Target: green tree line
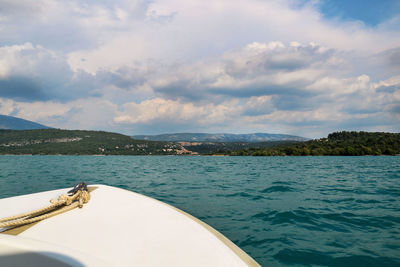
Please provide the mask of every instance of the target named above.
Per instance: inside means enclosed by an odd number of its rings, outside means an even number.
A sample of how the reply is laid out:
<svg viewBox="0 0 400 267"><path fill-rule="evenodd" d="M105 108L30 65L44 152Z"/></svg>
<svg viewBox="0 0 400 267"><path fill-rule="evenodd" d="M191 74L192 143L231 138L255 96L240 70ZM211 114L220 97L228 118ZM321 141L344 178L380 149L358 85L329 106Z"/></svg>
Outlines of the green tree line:
<svg viewBox="0 0 400 267"><path fill-rule="evenodd" d="M320 156L334 155L341 156L353 156L376 155L400 155L400 133L368 132L343 131L329 134L327 138L316 139L304 142L300 142L293 144L260 149L252 148L244 150L230 151L219 152L234 156Z"/></svg>

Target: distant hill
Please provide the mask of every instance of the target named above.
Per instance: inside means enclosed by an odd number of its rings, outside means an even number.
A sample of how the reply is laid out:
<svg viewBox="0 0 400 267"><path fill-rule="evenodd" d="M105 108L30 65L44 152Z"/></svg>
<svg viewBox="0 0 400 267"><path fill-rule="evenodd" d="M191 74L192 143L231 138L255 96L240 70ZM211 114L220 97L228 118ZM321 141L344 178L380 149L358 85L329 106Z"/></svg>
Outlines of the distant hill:
<svg viewBox="0 0 400 267"><path fill-rule="evenodd" d="M0 154L34 154L55 155L59 154L64 155L187 155L210 154L220 151L230 151L247 149L252 148L256 149L276 146L291 143L295 143L295 141L281 141L255 142L174 142L162 141L140 140L133 139L132 137L116 133L100 131L71 130L51 129L21 130L8 130L0 129Z"/></svg>
<svg viewBox="0 0 400 267"><path fill-rule="evenodd" d="M400 155L400 133L384 133L378 132L374 133L362 132L338 132L330 134L325 138L306 141L290 141L286 140L278 141L252 142L194 142L180 141L176 142L141 140L137 140L122 134L99 131L67 130L53 129L21 130L0 130L0 154L37 154L54 155L58 154L67 155L200 155L204 154L240 156L276 156L339 155Z"/></svg>
<svg viewBox="0 0 400 267"><path fill-rule="evenodd" d="M67 130L53 129L40 129L36 130L0 130L0 154L41 154L50 155L54 154L71 155L165 155L190 154L192 153L184 148L184 147L177 143L153 141L135 140L130 137L122 134L99 131Z"/></svg>
<svg viewBox="0 0 400 267"><path fill-rule="evenodd" d="M37 123L27 120L11 116L4 115L0 115L0 129L20 130L41 129L49 129L50 127Z"/></svg>
<svg viewBox="0 0 400 267"><path fill-rule="evenodd" d="M310 139L292 135L280 134L259 133L243 134L235 134L223 133L219 134L199 133L175 133L171 134L149 135L136 135L132 137L140 140L167 141L177 142L181 141L186 142L256 142L279 141L306 141Z"/></svg>

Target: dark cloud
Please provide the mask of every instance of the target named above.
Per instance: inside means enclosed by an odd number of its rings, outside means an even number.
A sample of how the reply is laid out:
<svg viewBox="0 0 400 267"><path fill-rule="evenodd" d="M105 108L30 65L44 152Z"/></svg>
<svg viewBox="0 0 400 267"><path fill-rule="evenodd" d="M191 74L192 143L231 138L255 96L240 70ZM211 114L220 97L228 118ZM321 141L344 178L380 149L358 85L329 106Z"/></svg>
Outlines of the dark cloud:
<svg viewBox="0 0 400 267"><path fill-rule="evenodd" d="M137 86L143 85L146 81L146 74L147 73L135 68L131 68L125 67L112 72L104 70L100 70L100 71L96 73L96 78L100 83L105 84L109 84L117 87L123 89L131 89Z"/></svg>
<svg viewBox="0 0 400 267"><path fill-rule="evenodd" d="M344 112L348 114L373 114L381 111L383 111L375 106L365 107L352 106L351 103L349 103L343 108L339 110L342 112Z"/></svg>
<svg viewBox="0 0 400 267"><path fill-rule="evenodd" d="M274 95L277 94L293 94L298 91L294 88L284 86L274 85L267 85L265 86L258 86L242 88L211 88L206 91L212 95L220 95L229 96L235 98L246 98L254 96Z"/></svg>
<svg viewBox="0 0 400 267"><path fill-rule="evenodd" d="M64 57L57 53L28 43L22 46L15 46L2 48L7 52L12 55L14 59L14 63L7 66L7 60L4 67L7 71L7 76L0 79L0 97L17 100L30 101L38 101L55 100L64 103L72 100L90 97L101 97L106 88L112 86L128 90L143 84L145 80L146 73L134 68L121 68L115 71L102 70L93 75L82 70L73 71Z"/></svg>
<svg viewBox="0 0 400 267"><path fill-rule="evenodd" d="M303 58L297 58L292 59L288 58L282 59L284 58L276 58L272 57L267 61L265 63L265 69L272 69L281 70L292 71L303 68L307 67L310 63L310 60Z"/></svg>
<svg viewBox="0 0 400 267"><path fill-rule="evenodd" d="M34 77L30 76L20 76L12 75L5 79L0 80L0 97L27 102L40 101L55 100L61 102L65 102L76 99L92 96L92 90L97 82L91 78L87 79L86 75L77 78L70 76L63 77L63 79L57 79L60 77L43 77L42 75Z"/></svg>
<svg viewBox="0 0 400 267"><path fill-rule="evenodd" d="M316 108L322 104L321 102L317 101L309 95L305 94L306 95L278 95L273 97L272 100L274 105L278 110L295 111L305 111L312 110Z"/></svg>
<svg viewBox="0 0 400 267"><path fill-rule="evenodd" d="M385 55L389 64L392 66L396 67L400 67L400 47L397 48L388 50L384 52Z"/></svg>
<svg viewBox="0 0 400 267"><path fill-rule="evenodd" d="M395 104L393 105L389 108L389 111L395 113L400 113L400 104Z"/></svg>
<svg viewBox="0 0 400 267"><path fill-rule="evenodd" d="M326 49L321 52L321 47L308 45L309 46L301 46L277 47L273 49L265 49L261 52L256 52L249 49L230 54L224 59L223 64L224 72L230 76L240 79L250 79L261 75L272 74L280 72L293 72L298 70L310 68L313 65L317 64L324 65L327 60L337 52L332 49Z"/></svg>
<svg viewBox="0 0 400 267"><path fill-rule="evenodd" d="M396 85L384 86L384 85L377 88L376 91L378 92L389 93L393 93L400 90L400 84L394 84Z"/></svg>
<svg viewBox="0 0 400 267"><path fill-rule="evenodd" d="M311 47L313 46L302 46L298 47L290 47L284 50L277 53L273 53L269 54L265 57L265 61L264 65L267 70L278 70L293 71L310 67L312 64L325 61L335 53L335 51L331 49L326 51L322 53L318 51L319 46Z"/></svg>
<svg viewBox="0 0 400 267"><path fill-rule="evenodd" d="M213 88L207 89L207 92L214 95L223 95L227 96L245 98L255 96L273 95L292 96L298 96L305 97L313 95L308 91L303 88L310 83L306 81L296 81L296 83L278 84L255 84L247 86L236 88Z"/></svg>
<svg viewBox="0 0 400 267"><path fill-rule="evenodd" d="M254 117L257 116L269 114L273 112L275 110L272 104L270 103L262 103L264 104L255 105L248 107L241 113L241 115Z"/></svg>
<svg viewBox="0 0 400 267"><path fill-rule="evenodd" d="M206 84L203 85L194 83L194 82L187 80L183 79L181 80L175 81L162 86L158 85L153 85L153 90L157 93L163 95L165 98L174 100L179 99L184 99L188 101L200 101L206 98L205 90Z"/></svg>
<svg viewBox="0 0 400 267"><path fill-rule="evenodd" d="M21 101L48 100L48 96L42 89L40 83L30 77L16 76L11 76L6 79L2 80L0 78L0 97L9 98Z"/></svg>

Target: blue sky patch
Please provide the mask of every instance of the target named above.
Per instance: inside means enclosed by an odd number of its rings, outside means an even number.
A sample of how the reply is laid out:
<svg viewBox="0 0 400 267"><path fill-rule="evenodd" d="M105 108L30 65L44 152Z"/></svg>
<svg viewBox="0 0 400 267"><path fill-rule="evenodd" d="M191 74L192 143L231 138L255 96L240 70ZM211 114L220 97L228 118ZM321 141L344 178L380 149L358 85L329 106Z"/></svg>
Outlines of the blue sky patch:
<svg viewBox="0 0 400 267"><path fill-rule="evenodd" d="M400 0L322 0L319 4L320 9L323 15L327 18L339 18L345 20L358 20L364 23L369 26L375 26L394 17L395 16L400 14Z"/></svg>

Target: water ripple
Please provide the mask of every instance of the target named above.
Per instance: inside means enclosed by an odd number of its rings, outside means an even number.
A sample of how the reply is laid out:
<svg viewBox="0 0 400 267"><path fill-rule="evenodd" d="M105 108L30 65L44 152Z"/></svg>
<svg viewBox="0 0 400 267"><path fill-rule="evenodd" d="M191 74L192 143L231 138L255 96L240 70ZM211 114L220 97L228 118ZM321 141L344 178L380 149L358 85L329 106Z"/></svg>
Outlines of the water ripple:
<svg viewBox="0 0 400 267"><path fill-rule="evenodd" d="M296 265L301 266L321 265L326 266L400 266L400 157L160 157L156 156L148 157L113 156L105 157L77 156L0 156L0 198L71 186L83 180L89 183L100 183L115 186L147 195L173 205L203 220L235 242L264 266Z"/></svg>
<svg viewBox="0 0 400 267"><path fill-rule="evenodd" d="M280 186L271 186L264 189L259 192L266 193L283 192L288 192L295 191L294 188L288 186L284 186L278 185Z"/></svg>
<svg viewBox="0 0 400 267"><path fill-rule="evenodd" d="M280 261L289 264L295 264L299 262L299 260L305 265L335 266L374 266L378 267L391 266L399 266L400 261L391 258L385 257L376 257L365 255L338 256L333 256L326 253L313 250L301 250L283 249L273 257Z"/></svg>

